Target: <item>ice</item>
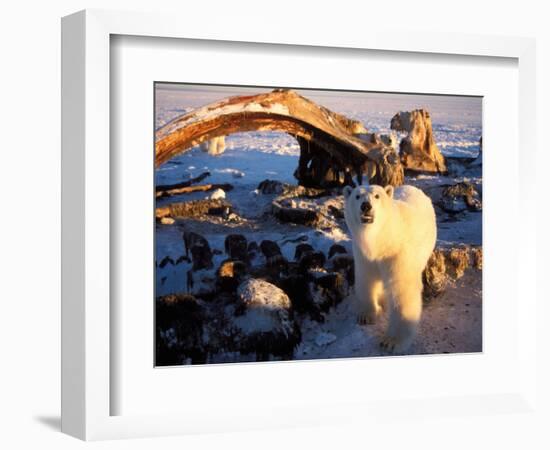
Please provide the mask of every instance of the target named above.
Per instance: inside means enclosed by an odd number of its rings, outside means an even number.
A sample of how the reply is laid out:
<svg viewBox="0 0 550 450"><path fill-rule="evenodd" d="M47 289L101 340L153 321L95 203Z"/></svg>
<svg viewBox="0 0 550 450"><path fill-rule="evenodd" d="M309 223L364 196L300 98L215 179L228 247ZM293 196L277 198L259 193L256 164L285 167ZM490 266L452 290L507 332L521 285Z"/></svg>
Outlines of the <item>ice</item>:
<svg viewBox="0 0 550 450"><path fill-rule="evenodd" d="M243 171L233 168L229 168L217 169L217 168L212 170L217 173L226 174L231 174L233 178L242 178L246 175Z"/></svg>
<svg viewBox="0 0 550 450"><path fill-rule="evenodd" d="M226 194L224 190L222 189L216 189L216 190L212 192L213 193L209 196L211 200L219 199L224 199L226 198Z"/></svg>
<svg viewBox="0 0 550 450"><path fill-rule="evenodd" d="M325 332L320 332L315 339L315 341L316 345L320 347L328 345L334 342L337 338L334 334Z"/></svg>

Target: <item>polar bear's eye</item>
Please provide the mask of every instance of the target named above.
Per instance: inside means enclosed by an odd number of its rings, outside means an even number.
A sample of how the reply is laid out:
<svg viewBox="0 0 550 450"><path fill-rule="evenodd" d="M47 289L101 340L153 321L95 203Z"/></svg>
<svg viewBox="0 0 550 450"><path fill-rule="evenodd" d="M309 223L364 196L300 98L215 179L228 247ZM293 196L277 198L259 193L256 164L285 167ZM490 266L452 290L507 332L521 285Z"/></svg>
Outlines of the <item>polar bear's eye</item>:
<svg viewBox="0 0 550 450"><path fill-rule="evenodd" d="M360 195L356 195L356 199L359 200L360 199Z"/></svg>
<svg viewBox="0 0 550 450"><path fill-rule="evenodd" d="M375 199L379 199L379 194L376 194L375 197Z"/></svg>

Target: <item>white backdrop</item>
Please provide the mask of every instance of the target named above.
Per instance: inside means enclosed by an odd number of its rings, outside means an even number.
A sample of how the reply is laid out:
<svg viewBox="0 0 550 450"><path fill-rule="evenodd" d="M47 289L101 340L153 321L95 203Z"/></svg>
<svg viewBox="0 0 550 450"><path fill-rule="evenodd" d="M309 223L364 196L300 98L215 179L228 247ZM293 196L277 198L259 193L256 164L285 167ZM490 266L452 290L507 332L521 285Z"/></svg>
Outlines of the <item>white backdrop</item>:
<svg viewBox="0 0 550 450"><path fill-rule="evenodd" d="M517 244L509 237L518 227L517 197L512 190L502 196L502 185L516 186L517 180L517 65L515 61L490 58L458 58L372 52L333 52L297 47L290 53L280 46L176 43L172 40L128 37L116 37L111 45L112 64L111 81L112 127L111 168L118 174L111 184L111 246L117 262L111 261L112 308L117 311L111 338L116 355L111 368L112 383L111 414L118 415L155 414L193 410L195 415L228 407L234 417L244 417L251 409L260 417L263 405L294 408L310 404L326 409L333 405L432 397L457 397L470 395L513 392L518 378L521 358L517 348L517 268L515 260L506 261ZM153 86L155 80L190 81L199 80L203 83L316 87L387 92L411 92L483 95L484 187L483 355L461 355L420 358L393 358L382 363L376 359L327 361L308 364L265 364L188 367L166 370L154 369L152 365L154 325L152 302L154 295L153 239L154 233L151 219L154 203L150 194L153 183ZM217 70L221 68L246 67L246 71ZM262 399L259 406L251 391L261 393ZM193 389L189 386L208 386L208 390ZM508 286L501 283L502 278L510 280ZM210 414L212 428L216 419Z"/></svg>
<svg viewBox="0 0 550 450"><path fill-rule="evenodd" d="M308 27L324 27L330 32L336 33L349 27L368 27L373 21L387 24L388 28L418 30L530 36L538 37L538 130L540 179L544 179L549 150L544 138L549 115L545 107L549 99L550 61L550 34L547 30L547 15L537 1L524 0L508 8L501 2L462 1L451 5L438 1L347 2L315 3L315 10L310 9L308 2L247 2L213 0L192 6L180 1L103 0L42 2L23 0L3 6L0 18L1 47L0 94L2 174L0 180L4 211L0 238L2 257L0 336L2 344L2 365L0 388L2 424L0 435L0 446L6 448L26 448L40 446L59 448L77 448L85 444L59 433L60 262L59 258L60 146L60 17L85 7L143 10L173 10L182 16L182 28L187 20L204 20L205 26L214 27L218 21L233 21L241 27L254 17L280 24L281 34L288 27L300 27L306 34ZM549 445L544 423L537 423L524 416L503 415L494 417L443 419L420 423L412 418L402 423L398 430L387 427L366 433L342 427L176 438L127 442L105 442L93 444L105 448L147 448L155 446L199 448L278 448L284 445L329 448L349 446L382 446L405 445L409 448L463 448L469 445L502 448L542 448ZM542 222L540 229L549 229L546 203L547 189L541 182L539 187ZM540 256L548 249L548 239L540 233ZM540 330L540 338L548 343L550 334L547 327ZM539 255L539 273L548 277ZM549 379L547 359L541 360ZM548 388L542 387L548 404ZM540 355L547 350L541 345Z"/></svg>

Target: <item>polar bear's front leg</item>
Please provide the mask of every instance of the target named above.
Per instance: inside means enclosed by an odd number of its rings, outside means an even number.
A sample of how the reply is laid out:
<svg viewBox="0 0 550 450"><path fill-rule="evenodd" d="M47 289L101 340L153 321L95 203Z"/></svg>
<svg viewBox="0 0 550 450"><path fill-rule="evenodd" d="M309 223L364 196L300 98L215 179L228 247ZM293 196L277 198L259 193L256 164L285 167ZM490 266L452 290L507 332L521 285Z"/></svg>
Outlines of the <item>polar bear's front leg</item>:
<svg viewBox="0 0 550 450"><path fill-rule="evenodd" d="M407 350L413 342L421 316L422 310L422 284L421 275L413 277L398 277L390 283L391 291L390 307L388 328L385 336L380 343L381 347L391 352L395 352L399 353Z"/></svg>
<svg viewBox="0 0 550 450"><path fill-rule="evenodd" d="M355 295L358 314L358 322L361 324L374 324L382 309L383 298L384 294L384 285L377 264L356 258L355 261Z"/></svg>

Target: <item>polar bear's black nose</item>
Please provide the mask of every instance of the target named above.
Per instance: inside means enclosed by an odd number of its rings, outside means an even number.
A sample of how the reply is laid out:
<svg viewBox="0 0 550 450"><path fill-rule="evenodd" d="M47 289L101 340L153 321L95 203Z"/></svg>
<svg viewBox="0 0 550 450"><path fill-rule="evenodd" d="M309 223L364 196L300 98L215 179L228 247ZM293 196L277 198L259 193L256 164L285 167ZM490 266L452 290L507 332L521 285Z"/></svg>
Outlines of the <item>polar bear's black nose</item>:
<svg viewBox="0 0 550 450"><path fill-rule="evenodd" d="M363 202L360 207L362 212L367 212L371 210L372 208L371 204L368 202Z"/></svg>

